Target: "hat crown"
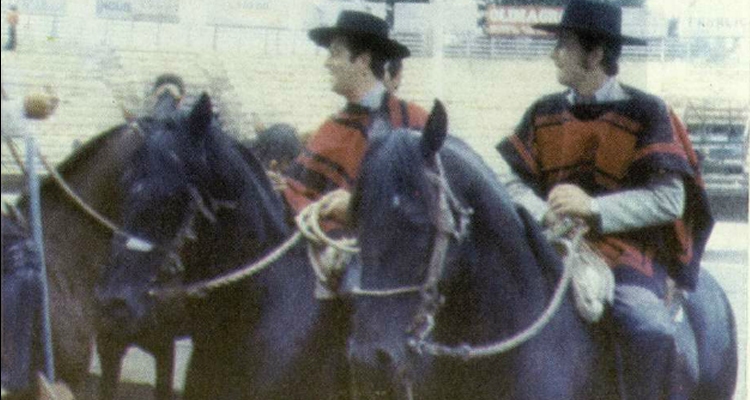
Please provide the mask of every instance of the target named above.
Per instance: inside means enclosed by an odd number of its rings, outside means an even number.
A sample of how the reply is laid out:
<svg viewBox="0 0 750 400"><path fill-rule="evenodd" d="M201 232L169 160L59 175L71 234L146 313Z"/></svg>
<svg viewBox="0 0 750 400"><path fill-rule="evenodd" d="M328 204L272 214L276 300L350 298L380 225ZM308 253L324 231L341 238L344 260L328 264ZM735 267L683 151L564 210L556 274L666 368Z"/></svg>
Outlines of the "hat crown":
<svg viewBox="0 0 750 400"><path fill-rule="evenodd" d="M631 45L646 45L647 41L643 39L627 36L622 34L622 9L618 6L612 4L599 1L585 0L571 0L563 12L562 21L558 24L538 24L532 25L535 29L539 29L551 32L559 32L564 29L572 30L578 33L584 33L596 35L622 44Z"/></svg>
<svg viewBox="0 0 750 400"><path fill-rule="evenodd" d="M389 25L382 19L367 13L357 11L345 10L340 13L335 25L331 27L321 27L313 29L308 34L311 39L317 44L324 47L328 47L333 39L337 36L353 37L367 45L367 49L379 52L388 58L404 58L410 55L408 48L395 40L389 38Z"/></svg>
<svg viewBox="0 0 750 400"><path fill-rule="evenodd" d="M335 27L353 33L368 34L386 38L388 38L389 27L385 21L379 18L367 13L356 11L350 11L346 10L341 12L337 20Z"/></svg>
<svg viewBox="0 0 750 400"><path fill-rule="evenodd" d="M577 29L597 33L608 36L621 36L622 12L620 8L611 4L590 1L572 0L566 8L562 17L561 26L571 29Z"/></svg>

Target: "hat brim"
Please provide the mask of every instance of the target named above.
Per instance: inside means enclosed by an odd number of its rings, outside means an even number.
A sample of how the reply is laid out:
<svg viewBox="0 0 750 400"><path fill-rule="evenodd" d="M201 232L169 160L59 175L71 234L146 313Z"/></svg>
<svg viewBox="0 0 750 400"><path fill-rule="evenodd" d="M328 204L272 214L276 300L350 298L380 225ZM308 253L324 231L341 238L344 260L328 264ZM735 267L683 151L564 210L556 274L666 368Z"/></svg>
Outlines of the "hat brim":
<svg viewBox="0 0 750 400"><path fill-rule="evenodd" d="M334 27L321 27L310 30L308 34L309 38L319 46L327 48L336 36L344 36L355 37L368 43L368 47L373 50L381 52L388 58L406 58L411 55L410 50L405 46L393 40L387 39L380 36L369 34L363 34L362 32Z"/></svg>
<svg viewBox="0 0 750 400"><path fill-rule="evenodd" d="M604 37L608 39L616 41L624 45L644 46L648 44L646 40L629 36L621 35L611 35L610 33L586 29L574 26L568 26L560 24L533 24L532 28L552 33L558 33L563 30L572 30L572 31L588 33Z"/></svg>

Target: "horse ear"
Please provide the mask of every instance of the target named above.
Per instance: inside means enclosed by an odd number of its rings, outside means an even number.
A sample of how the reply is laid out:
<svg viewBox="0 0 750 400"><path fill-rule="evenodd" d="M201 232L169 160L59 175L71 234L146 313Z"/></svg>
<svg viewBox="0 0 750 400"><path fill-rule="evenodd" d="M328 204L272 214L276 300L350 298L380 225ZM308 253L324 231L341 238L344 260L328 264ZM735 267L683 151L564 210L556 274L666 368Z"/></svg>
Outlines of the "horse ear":
<svg viewBox="0 0 750 400"><path fill-rule="evenodd" d="M447 118L447 114L443 105L439 100L435 100L435 102L429 116L424 129L421 142L421 148L423 156L426 158L432 157L442 146L447 135L447 127L448 123Z"/></svg>
<svg viewBox="0 0 750 400"><path fill-rule="evenodd" d="M204 92L196 102L191 111L189 117L191 131L201 133L206 131L212 122L213 114L212 102L208 94Z"/></svg>

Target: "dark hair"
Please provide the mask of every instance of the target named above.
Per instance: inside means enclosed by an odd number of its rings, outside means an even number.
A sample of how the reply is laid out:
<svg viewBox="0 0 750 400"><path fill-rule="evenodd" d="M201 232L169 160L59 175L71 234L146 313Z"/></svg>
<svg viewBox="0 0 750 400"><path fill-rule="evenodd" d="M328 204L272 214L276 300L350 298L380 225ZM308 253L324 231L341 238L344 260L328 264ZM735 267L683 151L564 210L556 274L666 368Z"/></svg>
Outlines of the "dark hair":
<svg viewBox="0 0 750 400"><path fill-rule="evenodd" d="M618 74L619 70L619 60L621 53L622 45L619 41L608 39L599 35L591 34L580 32L575 32L580 44L586 52L590 52L594 50L598 47L602 47L603 51L603 58L601 62L605 72L609 76L614 76Z"/></svg>
<svg viewBox="0 0 750 400"><path fill-rule="evenodd" d="M154 84L152 88L152 92L161 86L165 84L174 84L179 88L181 97L185 91L184 86L184 82L182 78L178 75L173 73L163 73L157 77Z"/></svg>
<svg viewBox="0 0 750 400"><path fill-rule="evenodd" d="M246 145L250 148L265 167L268 167L271 161L275 160L281 163L285 163L293 161L302 150L303 147L296 129L291 125L283 123L279 123L257 133L257 137L253 140L246 142Z"/></svg>
<svg viewBox="0 0 750 400"><path fill-rule="evenodd" d="M403 66L402 59L400 58L396 58L388 61L387 67L386 67L388 72L391 77L394 77L398 75L401 71Z"/></svg>
<svg viewBox="0 0 750 400"><path fill-rule="evenodd" d="M349 60L353 61L357 57L365 52L369 52L371 56L371 60L369 66L371 71L376 78L382 81L384 79L385 71L385 65L388 60L382 52L373 50L370 45L369 41L364 38L365 37L354 35L343 36L345 44L351 55Z"/></svg>

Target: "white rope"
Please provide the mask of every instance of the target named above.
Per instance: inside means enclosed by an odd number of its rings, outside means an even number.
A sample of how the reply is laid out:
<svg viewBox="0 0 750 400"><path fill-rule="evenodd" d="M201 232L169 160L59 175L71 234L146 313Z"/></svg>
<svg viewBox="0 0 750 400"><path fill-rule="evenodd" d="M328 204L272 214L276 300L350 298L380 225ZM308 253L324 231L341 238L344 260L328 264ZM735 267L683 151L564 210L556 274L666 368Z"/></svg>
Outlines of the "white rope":
<svg viewBox="0 0 750 400"><path fill-rule="evenodd" d="M549 305L536 321L529 327L507 339L491 345L474 347L467 344L462 346L452 347L431 342L414 339L409 344L419 352L425 352L435 356L451 356L461 358L465 360L484 357L494 356L516 348L541 332L555 315L562 303L573 274L573 257L568 257L564 264L564 269ZM569 242L562 242L570 254L578 246L583 237L583 230L576 234L574 239Z"/></svg>
<svg viewBox="0 0 750 400"><path fill-rule="evenodd" d="M328 236L323 230L320 225L320 213L321 209L327 202L326 197L307 206L295 217L295 222L302 235L311 242L316 244L329 246L346 253L358 253L360 249L356 246L357 242L356 239L350 238L334 239Z"/></svg>
<svg viewBox="0 0 750 400"><path fill-rule="evenodd" d="M183 291L189 297L204 297L210 291L233 284L256 274L260 272L278 260L302 238L301 233L297 232L273 251L256 262L223 275L207 280L194 283L181 288L176 288L154 289L149 292L150 296L162 297L160 296L168 297L176 295Z"/></svg>
<svg viewBox="0 0 750 400"><path fill-rule="evenodd" d="M270 253L258 261L214 278L190 284L185 287L156 289L150 291L151 296L164 296L168 297L177 295L183 292L190 297L203 297L210 291L225 287L252 276L260 272L278 260L304 237L314 245L323 246L327 245L339 251L347 253L355 253L360 250L354 246L356 239L344 239L338 240L330 238L325 234L320 226L320 209L325 204L324 200L312 203L302 210L295 220L299 230L286 241ZM316 257L308 253L309 257L317 278L323 283L329 280L325 273L325 269L320 264Z"/></svg>
<svg viewBox="0 0 750 400"><path fill-rule="evenodd" d="M339 280L353 254L358 252L356 239L351 238L333 239L324 232L320 225L322 207L328 204L328 196L306 206L295 218L295 222L300 232L308 241L307 255L316 277L316 284L315 297L319 299L328 299L337 297L337 288Z"/></svg>

